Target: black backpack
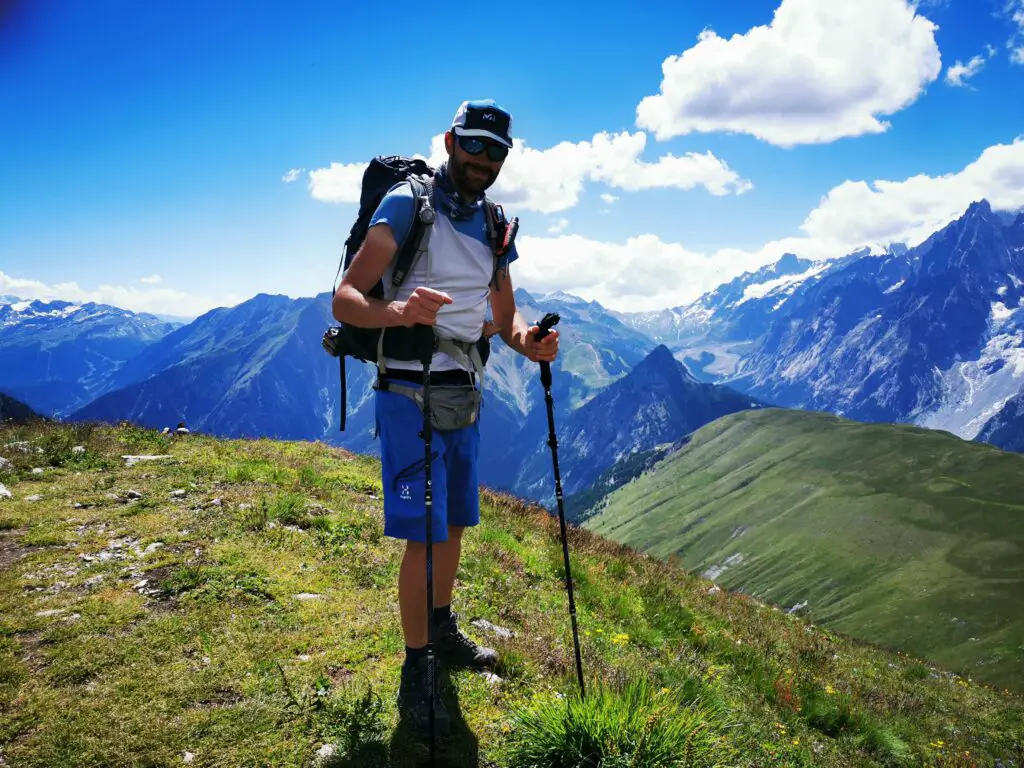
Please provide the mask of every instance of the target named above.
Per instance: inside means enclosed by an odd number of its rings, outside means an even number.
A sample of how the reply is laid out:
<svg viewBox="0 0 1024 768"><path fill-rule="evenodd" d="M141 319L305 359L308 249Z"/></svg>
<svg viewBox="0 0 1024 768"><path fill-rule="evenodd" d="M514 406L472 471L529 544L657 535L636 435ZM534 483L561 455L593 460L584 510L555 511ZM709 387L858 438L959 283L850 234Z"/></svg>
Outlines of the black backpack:
<svg viewBox="0 0 1024 768"><path fill-rule="evenodd" d="M331 290L332 298L336 290L338 277L347 269L365 239L371 218L387 192L400 183L407 181L412 185L415 204L410 230L403 242L399 243L390 288L390 295L394 296L418 257L427 250L430 228L436 213L433 206L434 170L422 159L397 156L379 156L372 159L363 175L358 215L345 242L343 256ZM383 328L360 328L345 322L328 328L323 336L322 345L329 355L338 358L341 385L340 428L344 432L346 419L346 391L345 358L351 356L361 361L376 364L381 356L401 360L418 360L423 356L418 352L424 339L422 329L401 327ZM501 206L485 197L487 229L494 257L492 281L496 275L499 259L510 250L518 227L518 219L506 220ZM367 295L373 298L385 299L385 285L380 279ZM489 340L482 336L477 345L481 359L486 362L489 352Z"/></svg>

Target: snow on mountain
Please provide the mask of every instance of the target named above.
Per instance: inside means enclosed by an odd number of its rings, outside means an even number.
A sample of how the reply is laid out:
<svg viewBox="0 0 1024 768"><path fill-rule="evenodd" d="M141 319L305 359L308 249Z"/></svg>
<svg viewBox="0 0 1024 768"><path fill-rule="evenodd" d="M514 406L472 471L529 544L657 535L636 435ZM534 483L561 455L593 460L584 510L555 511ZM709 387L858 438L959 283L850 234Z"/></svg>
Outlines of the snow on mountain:
<svg viewBox="0 0 1024 768"><path fill-rule="evenodd" d="M148 314L138 314L112 306L92 303L80 304L67 301L22 300L13 296L17 300L0 303L0 387L42 414L51 415L65 414L106 390L119 369L128 361L171 330L171 326Z"/></svg>
<svg viewBox="0 0 1024 768"><path fill-rule="evenodd" d="M920 426L949 431L965 439L974 439L990 419L1000 412L1009 400L1017 394L1024 382L1024 307L1019 306L1010 311L1002 302L993 301L984 346L976 359L958 361L941 373L941 404L932 411L914 420Z"/></svg>
<svg viewBox="0 0 1024 768"><path fill-rule="evenodd" d="M863 251L831 264L827 269L797 284L784 307L761 313L762 328L748 327L755 339L733 372L721 381L780 405L835 412L854 419L910 422L971 438L1024 384L1022 291L1018 274L1024 274L1024 216L1008 224L983 201L971 205L964 215L914 249L894 249L877 257ZM773 298L770 291L761 299L748 302L755 307Z"/></svg>

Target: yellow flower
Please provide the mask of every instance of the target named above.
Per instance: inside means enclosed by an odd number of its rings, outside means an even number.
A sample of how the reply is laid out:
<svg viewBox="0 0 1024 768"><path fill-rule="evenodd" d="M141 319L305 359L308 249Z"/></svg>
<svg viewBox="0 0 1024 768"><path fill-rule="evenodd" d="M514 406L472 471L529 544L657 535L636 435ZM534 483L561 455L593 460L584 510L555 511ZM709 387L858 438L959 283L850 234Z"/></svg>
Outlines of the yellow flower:
<svg viewBox="0 0 1024 768"><path fill-rule="evenodd" d="M629 640L629 635L624 633L619 633L612 637L612 644L626 644Z"/></svg>
<svg viewBox="0 0 1024 768"><path fill-rule="evenodd" d="M795 745L799 745L800 741L799 737L797 738L796 738L791 742Z"/></svg>
<svg viewBox="0 0 1024 768"><path fill-rule="evenodd" d="M835 694L835 690L830 684L826 684L825 689L826 693L830 695L834 695Z"/></svg>

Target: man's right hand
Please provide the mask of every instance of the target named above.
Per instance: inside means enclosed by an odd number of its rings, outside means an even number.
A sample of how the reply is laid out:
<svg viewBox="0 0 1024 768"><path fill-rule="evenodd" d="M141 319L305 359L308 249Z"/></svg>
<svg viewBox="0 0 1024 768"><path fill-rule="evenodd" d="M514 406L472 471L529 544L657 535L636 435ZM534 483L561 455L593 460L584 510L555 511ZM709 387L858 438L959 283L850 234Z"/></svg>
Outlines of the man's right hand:
<svg viewBox="0 0 1024 768"><path fill-rule="evenodd" d="M442 292L421 286L416 288L410 296L404 303L401 310L404 326L411 327L418 324L431 326L435 325L437 313L443 305L453 303L451 297Z"/></svg>

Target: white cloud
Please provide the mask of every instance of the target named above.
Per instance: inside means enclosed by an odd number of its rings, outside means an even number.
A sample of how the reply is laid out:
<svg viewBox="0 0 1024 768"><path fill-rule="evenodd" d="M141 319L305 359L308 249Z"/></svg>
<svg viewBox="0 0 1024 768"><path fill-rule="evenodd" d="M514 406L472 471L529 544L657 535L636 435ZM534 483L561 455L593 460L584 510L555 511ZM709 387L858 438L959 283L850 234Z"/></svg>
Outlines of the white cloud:
<svg viewBox="0 0 1024 768"><path fill-rule="evenodd" d="M152 285L160 283L162 278L158 275L155 274L147 277L140 278L139 282L146 284Z"/></svg>
<svg viewBox="0 0 1024 768"><path fill-rule="evenodd" d="M995 208L1012 210L1024 205L1024 137L1018 137L1013 143L990 146L974 161L960 171L936 177L921 174L902 181L876 180L870 185L863 181L846 181L831 190L800 227L811 239L830 248L856 249L866 245L881 246L893 242L904 242L912 246L921 242L934 232L959 217L972 202L987 198Z"/></svg>
<svg viewBox="0 0 1024 768"><path fill-rule="evenodd" d="M92 289L82 289L75 281L48 285L40 281L11 277L0 271L0 294L10 293L24 299L61 300L84 304L90 302L106 304L133 311L180 316L197 316L213 308L234 306L247 298L231 294L214 297L191 294L169 288L149 289L104 284Z"/></svg>
<svg viewBox="0 0 1024 768"><path fill-rule="evenodd" d="M327 203L359 203L363 172L367 169L367 163L359 163L345 164L333 162L329 167L317 169L310 172L309 188L313 198Z"/></svg>
<svg viewBox="0 0 1024 768"><path fill-rule="evenodd" d="M773 262L793 246L807 243L802 239L773 242L755 251L724 249L709 254L692 251L677 243L666 243L653 234L643 234L619 243L600 242L577 235L565 235L553 238L523 237L516 241L521 256L512 268L514 284L531 292L544 293L562 290L600 303L607 308L623 311L645 311L686 304L745 271L752 270Z"/></svg>
<svg viewBox="0 0 1024 768"><path fill-rule="evenodd" d="M801 225L802 235L769 242L755 251L727 248L711 253L700 253L645 233L621 243L596 242L574 235L553 238L521 237L517 242L521 256L512 270L516 285L538 292L564 290L621 311L638 311L682 305L740 274L774 262L786 252L816 260L842 256L868 246L876 251L898 241L913 247L963 214L971 203L986 198L996 209L1015 210L1024 207L1024 136L1009 144L991 146L964 169L941 176L918 175L902 181L846 181L829 191Z"/></svg>
<svg viewBox="0 0 1024 768"><path fill-rule="evenodd" d="M297 180L304 169L299 168L295 168L290 170L282 176L282 181L285 183L291 183Z"/></svg>
<svg viewBox="0 0 1024 768"><path fill-rule="evenodd" d="M605 203L609 205L613 204L619 200L620 198L614 195L607 193L602 193L600 196Z"/></svg>
<svg viewBox="0 0 1024 768"><path fill-rule="evenodd" d="M548 230L548 234L559 234L565 230L569 223L568 219L560 218L551 225Z"/></svg>
<svg viewBox="0 0 1024 768"><path fill-rule="evenodd" d="M644 98L637 107L637 126L653 131L659 140L693 132L725 131L747 133L779 146L828 142L844 137L884 132L890 125L879 117L892 114L911 105L941 72L941 58L934 36L937 26L917 12L907 0L860 0L853 2L810 0L782 0L771 23L725 39L709 29L701 33L695 46L662 62L663 79L658 94Z"/></svg>
<svg viewBox="0 0 1024 768"><path fill-rule="evenodd" d="M965 81L975 76L983 67L986 61L986 57L980 54L973 57L967 64L963 64L959 59L953 65L947 68L945 82L950 85L956 87L961 87L967 84Z"/></svg>
<svg viewBox="0 0 1024 768"><path fill-rule="evenodd" d="M692 152L680 157L668 154L651 163L640 159L646 146L647 136L643 132L610 134L601 132L590 141L563 142L544 150L532 149L522 139L516 142L490 194L512 210L532 210L548 213L564 211L578 205L585 181L600 182L612 187L628 191L658 188L691 189L702 187L713 195L742 194L754 186L709 151L703 154ZM310 172L310 189L314 198L326 202L358 202L362 177L366 164L333 164ZM433 137L428 161L435 166L446 159L442 133Z"/></svg>
<svg viewBox="0 0 1024 768"><path fill-rule="evenodd" d="M1014 63L1024 65L1024 0L1011 0L1007 3L1005 11L1010 15L1011 20L1016 27L1015 31L1008 42L1007 46L1011 52L1010 57Z"/></svg>

